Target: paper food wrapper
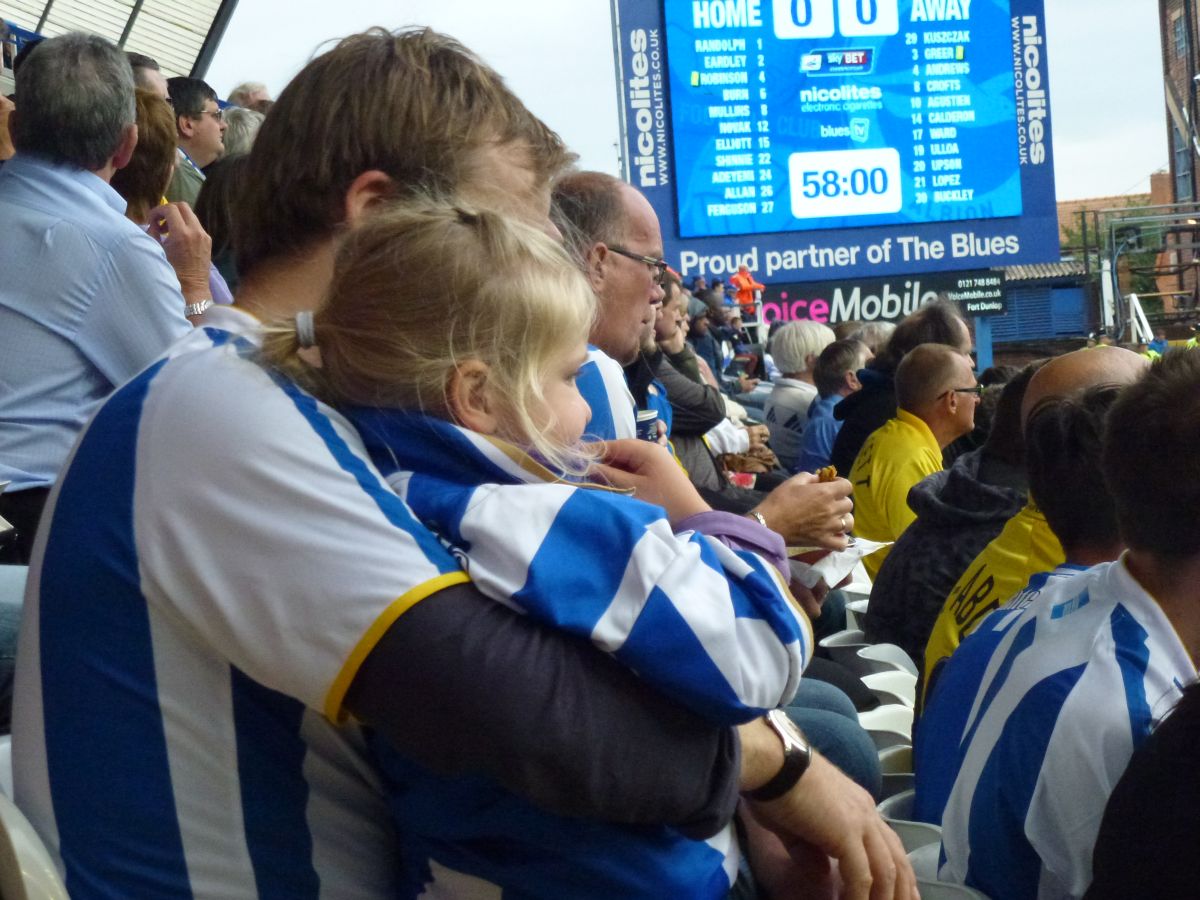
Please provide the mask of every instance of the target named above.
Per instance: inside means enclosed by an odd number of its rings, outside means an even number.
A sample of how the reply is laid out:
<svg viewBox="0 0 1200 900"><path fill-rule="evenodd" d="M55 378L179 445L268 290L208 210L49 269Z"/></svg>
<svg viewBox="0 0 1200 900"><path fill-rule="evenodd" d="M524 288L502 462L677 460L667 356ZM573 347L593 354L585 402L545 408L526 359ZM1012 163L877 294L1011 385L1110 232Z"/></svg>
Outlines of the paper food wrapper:
<svg viewBox="0 0 1200 900"><path fill-rule="evenodd" d="M860 560L883 547L888 546L893 542L877 542L855 537L846 549L838 551L831 551L811 562L795 558L789 559L792 580L812 590L822 579L829 588L835 586L850 574ZM814 554L806 554L811 558Z"/></svg>

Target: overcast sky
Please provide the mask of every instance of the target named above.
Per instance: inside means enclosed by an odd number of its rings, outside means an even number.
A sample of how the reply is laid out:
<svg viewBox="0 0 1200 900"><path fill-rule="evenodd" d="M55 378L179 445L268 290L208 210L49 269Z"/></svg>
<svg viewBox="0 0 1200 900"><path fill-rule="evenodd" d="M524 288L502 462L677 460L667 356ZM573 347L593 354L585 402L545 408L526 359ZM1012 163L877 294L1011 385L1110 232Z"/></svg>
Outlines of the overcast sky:
<svg viewBox="0 0 1200 900"><path fill-rule="evenodd" d="M263 80L276 94L323 42L378 24L391 28L412 24L428 25L459 38L502 73L528 106L561 134L587 167L616 173L618 124L609 3L605 0L524 0L512 4L487 0L321 0L292 0L284 6L274 0L241 0L206 80L223 96L241 80ZM1149 173L1166 166L1168 158L1156 3L1151 0L1047 0L1047 31L1057 195L1060 200L1114 195L1148 190Z"/></svg>

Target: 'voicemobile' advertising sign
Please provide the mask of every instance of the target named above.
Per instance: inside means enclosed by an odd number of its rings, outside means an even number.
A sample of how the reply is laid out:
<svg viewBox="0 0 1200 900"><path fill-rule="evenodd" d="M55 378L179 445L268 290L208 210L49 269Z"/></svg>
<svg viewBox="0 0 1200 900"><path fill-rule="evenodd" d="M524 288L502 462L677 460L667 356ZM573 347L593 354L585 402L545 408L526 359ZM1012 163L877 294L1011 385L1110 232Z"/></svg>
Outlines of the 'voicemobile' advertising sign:
<svg viewBox="0 0 1200 900"><path fill-rule="evenodd" d="M908 278L872 279L859 278L825 282L773 283L763 292L762 315L765 323L811 320L827 325L850 321L898 321L918 308L943 296L958 304L964 315L970 317L1003 315L1008 311L1003 273L999 271L978 270L966 272L929 273Z"/></svg>
<svg viewBox="0 0 1200 900"><path fill-rule="evenodd" d="M1042 0L613 0L627 179L649 198L662 223L668 261L684 275L727 276L743 261L767 283L974 269L1057 260L1058 247Z"/></svg>

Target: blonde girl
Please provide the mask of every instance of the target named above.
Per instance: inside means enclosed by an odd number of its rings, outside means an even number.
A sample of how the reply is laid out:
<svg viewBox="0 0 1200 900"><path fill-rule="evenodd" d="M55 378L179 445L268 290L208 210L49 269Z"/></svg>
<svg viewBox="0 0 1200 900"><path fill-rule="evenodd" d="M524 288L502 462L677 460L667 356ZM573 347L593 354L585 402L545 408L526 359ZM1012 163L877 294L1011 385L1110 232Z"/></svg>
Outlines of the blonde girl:
<svg viewBox="0 0 1200 900"><path fill-rule="evenodd" d="M581 444L590 413L573 380L583 362L596 300L582 275L557 242L534 227L493 212L425 201L390 208L347 237L337 259L329 295L321 309L268 329L262 357L318 398L339 408L357 428L374 462L417 517L455 551L478 588L492 598L591 641L639 673L648 683L722 725L746 722L790 700L811 650L811 631L794 607L778 567L785 565L779 537L745 519L709 510L665 450L646 441ZM413 895L434 879L440 888L485 882L535 897L724 897L736 872L737 852L731 829L700 842L675 832L573 822L542 813L486 779L440 777L399 757L381 742L376 748L386 780ZM635 488L636 497L611 489L612 484Z"/></svg>

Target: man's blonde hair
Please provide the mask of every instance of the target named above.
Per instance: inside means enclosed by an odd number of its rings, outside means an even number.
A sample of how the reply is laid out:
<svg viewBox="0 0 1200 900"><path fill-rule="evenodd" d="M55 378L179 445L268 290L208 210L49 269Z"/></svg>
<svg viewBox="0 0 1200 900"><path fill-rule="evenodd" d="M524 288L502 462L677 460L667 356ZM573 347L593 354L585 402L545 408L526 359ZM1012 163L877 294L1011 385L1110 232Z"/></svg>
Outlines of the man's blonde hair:
<svg viewBox="0 0 1200 900"><path fill-rule="evenodd" d="M391 206L348 234L339 250L326 300L312 316L320 366L310 365L300 347L294 321L268 326L263 358L315 396L333 405L356 405L419 411L452 420L446 389L458 364L472 359L487 363L496 394L507 406L500 416L514 434L500 435L526 444L552 467L565 472L583 472L587 457L580 447L563 447L548 437L549 422L539 428L530 412L545 401L541 381L563 354L586 339L595 311L594 293L561 246L536 227L502 214L421 198Z"/></svg>

